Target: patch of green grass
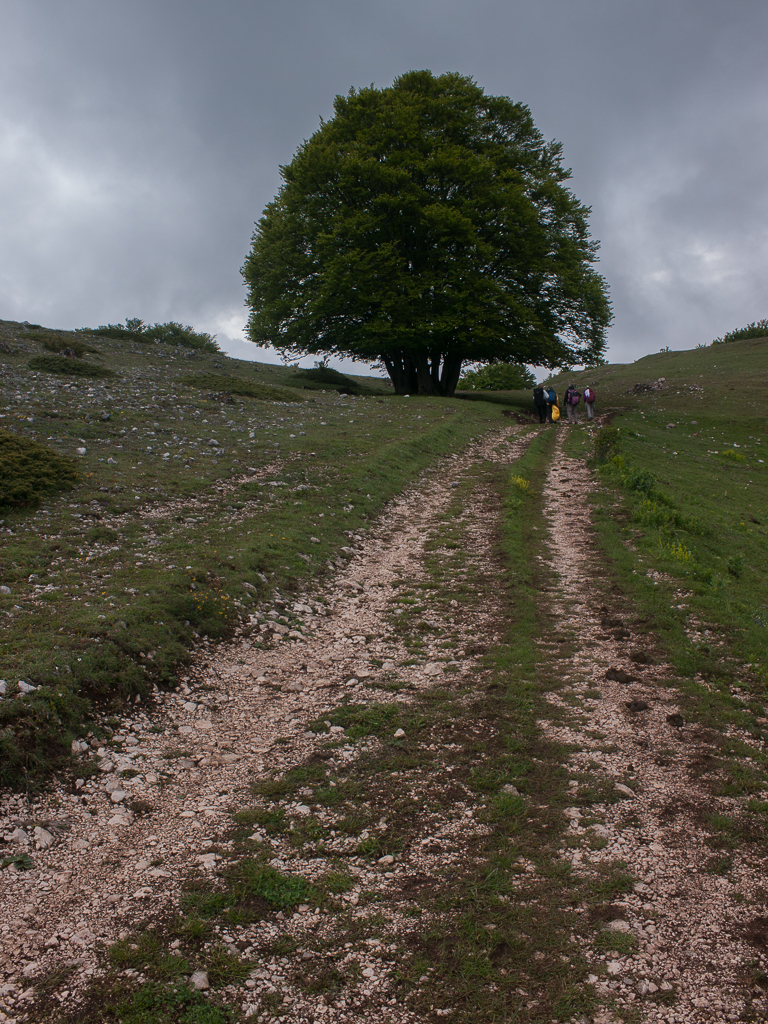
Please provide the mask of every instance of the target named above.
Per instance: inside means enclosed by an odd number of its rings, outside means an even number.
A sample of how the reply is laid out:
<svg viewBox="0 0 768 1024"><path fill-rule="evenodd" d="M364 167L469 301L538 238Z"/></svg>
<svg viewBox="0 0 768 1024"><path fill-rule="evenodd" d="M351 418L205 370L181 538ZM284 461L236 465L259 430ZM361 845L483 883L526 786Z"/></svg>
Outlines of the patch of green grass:
<svg viewBox="0 0 768 1024"><path fill-rule="evenodd" d="M45 355L34 357L29 360L29 368L34 371L43 371L48 373L85 378L111 378L116 375L111 369L79 359L58 355Z"/></svg>
<svg viewBox="0 0 768 1024"><path fill-rule="evenodd" d="M606 952L615 952L621 955L629 955L637 949L638 945L638 938L630 932L622 932L605 929L598 932L593 941L595 949Z"/></svg>
<svg viewBox="0 0 768 1024"><path fill-rule="evenodd" d="M207 389L227 395L235 395L267 401L280 402L301 402L303 399L293 391L275 386L262 384L222 374L210 373L198 374L184 378L184 383L191 387L202 389Z"/></svg>
<svg viewBox="0 0 768 1024"><path fill-rule="evenodd" d="M372 735L383 737L387 735L391 736L400 726L402 720L403 712L397 702L389 704L353 704L345 705L329 712L325 718L311 721L307 728L316 733L327 732L331 726L341 726L345 731L345 736L352 741Z"/></svg>
<svg viewBox="0 0 768 1024"><path fill-rule="evenodd" d="M147 931L116 943L109 948L109 959L114 966L120 969L132 968L142 972L154 980L169 980L179 978L190 972L189 963L182 957L173 955L166 947L161 936L153 931Z"/></svg>
<svg viewBox="0 0 768 1024"><path fill-rule="evenodd" d="M0 863L0 870L13 865L17 870L24 871L31 870L35 867L32 858L27 854L22 853L4 857Z"/></svg>
<svg viewBox="0 0 768 1024"><path fill-rule="evenodd" d="M100 1011L93 1005L93 1017L88 1013L89 1005L80 1010L78 1020L86 1024L104 1020L118 1024L232 1024L236 1020L235 1013L229 1008L213 1004L200 993L183 984L165 985L149 982L131 991L126 984L116 997L110 993L111 998L102 999Z"/></svg>

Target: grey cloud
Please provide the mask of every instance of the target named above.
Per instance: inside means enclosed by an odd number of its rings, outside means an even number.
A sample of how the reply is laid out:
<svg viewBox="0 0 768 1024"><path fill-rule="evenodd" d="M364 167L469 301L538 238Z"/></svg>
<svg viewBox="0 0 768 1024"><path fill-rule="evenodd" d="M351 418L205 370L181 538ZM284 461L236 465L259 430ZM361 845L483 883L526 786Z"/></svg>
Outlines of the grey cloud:
<svg viewBox="0 0 768 1024"><path fill-rule="evenodd" d="M0 74L0 316L75 327L137 316L150 320L178 319L218 333L235 355L250 351L237 341L245 316L240 274L254 222L280 185L278 168L332 111L333 96L354 86L383 85L412 67L472 75L486 90L528 103L544 136L561 140L577 196L593 207L593 233L602 243L600 268L610 284L617 317L609 337L611 358L631 359L664 345L686 348L768 313L765 308L768 79L763 54L768 18L765 2L703 0L560 0L393 0L385 5L349 0L257 2L242 0L69 0L6 0L4 18L5 44Z"/></svg>

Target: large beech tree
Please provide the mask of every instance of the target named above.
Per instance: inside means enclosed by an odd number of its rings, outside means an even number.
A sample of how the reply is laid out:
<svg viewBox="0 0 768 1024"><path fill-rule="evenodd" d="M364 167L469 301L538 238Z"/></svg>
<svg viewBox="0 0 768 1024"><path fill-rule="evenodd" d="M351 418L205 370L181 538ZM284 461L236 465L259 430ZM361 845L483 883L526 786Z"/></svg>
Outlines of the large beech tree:
<svg viewBox="0 0 768 1024"><path fill-rule="evenodd" d="M335 115L301 146L292 162L280 170L285 183L256 226L251 250L242 269L248 291L250 341L274 347L289 358L321 353L378 361L386 368L398 393L453 394L463 363L516 362L552 367L600 361L611 313L604 282L593 268L598 252L588 230L588 211L564 184L570 173L562 164L560 144L544 142L526 106L486 94L469 77L420 71L406 73L386 89L367 88L335 98Z"/></svg>

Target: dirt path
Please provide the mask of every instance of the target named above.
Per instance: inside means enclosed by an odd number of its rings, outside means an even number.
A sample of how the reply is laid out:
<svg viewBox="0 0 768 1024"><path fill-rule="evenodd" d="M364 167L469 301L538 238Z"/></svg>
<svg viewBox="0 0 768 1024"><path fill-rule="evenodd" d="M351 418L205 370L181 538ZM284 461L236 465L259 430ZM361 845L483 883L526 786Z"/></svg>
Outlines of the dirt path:
<svg viewBox="0 0 768 1024"><path fill-rule="evenodd" d="M127 937L171 911L191 873L212 881L231 851L232 810L250 805L252 784L316 758L328 735L306 729L346 700L362 705L408 704L441 682L448 688L479 677L477 644L498 642L497 574L488 527L499 511L481 489L467 497L459 514L466 546L464 574L484 587L486 601L464 616L437 607L423 611L424 646L415 658L397 628L402 585L424 583L428 548L466 476L483 460L510 465L526 450L532 436L513 426L473 445L396 502L323 591L276 607L235 642L202 651L176 694L158 695L154 707L126 718L103 748L94 740L81 762L97 769L74 793L56 792L31 807L21 798L4 799L0 824L9 856L32 855L33 871L7 867L0 875L0 1024L23 1021L41 980L48 979L46 999L66 1010L100 972L99 945ZM540 641L548 657L568 639L577 653L560 663L569 686L550 698L567 719L541 723L548 735L577 748L568 765L575 776L598 772L609 787L618 782L620 803L583 803L580 779L573 779L568 842L562 849L578 876L589 877L600 865L621 860L635 880L627 892L600 907L597 921L625 950L591 950L597 971L589 981L606 1007L593 1019L608 1022L631 1010L642 1021L689 1022L764 1019L766 1006L755 972L768 964L747 938L768 921L759 866L738 855L728 878L706 870L712 856L704 815L732 810L733 801L714 799L686 768L709 753L707 736L689 724L678 728L666 720L677 711L664 664L637 665L628 656L642 648L651 661L659 660L631 609L599 597L582 464L566 458L559 447L549 472L546 501L552 564L563 582L554 595L558 634ZM478 799L457 785L448 809L422 811L406 850L377 861L353 856L359 842L377 842L389 826L383 818L350 837L331 810L311 806L312 787L278 808L291 829L273 840L271 867L310 880L328 879L329 866L342 856L352 882L339 895L349 942L338 941L338 918L309 903L248 926L215 927L223 951L259 962L254 970L220 990L227 1002L260 1021L284 1012L292 1022L343 1024L372 1020L400 1024L451 1016L451 1006L434 1005L418 1015L399 1001L395 984L402 937L411 926L403 894L471 854L473 841L489 828L475 818ZM338 743L328 764L348 766L377 745L374 739L348 743L342 726L330 726ZM290 845L291 830L323 828L321 853ZM373 934L360 930L373 901L387 910ZM312 985L331 971L345 973L344 992ZM637 678L627 685L604 678L612 667ZM266 839L265 825L252 825L254 843ZM631 712L626 701L647 701L649 710ZM263 651L252 646L256 633L272 641ZM331 963L323 953L334 941L340 950ZM296 982L302 963L313 984ZM122 974L141 980L141 972L129 966Z"/></svg>
<svg viewBox="0 0 768 1024"><path fill-rule="evenodd" d="M630 938L626 953L593 951L605 966L605 973L593 978L597 991L621 1008L639 1008L641 1021L698 1022L768 1019L765 985L756 985L768 967L765 941L768 930L764 864L738 849L727 878L716 872L716 852L708 842L713 832L704 825L710 814L732 815L741 802L712 795L693 770L714 756L710 735L694 724L682 724L674 693L665 683L675 675L653 649L653 640L620 597L606 599L599 591L599 559L595 553L588 507L583 496L591 485L582 462L564 457L561 444L548 474L547 514L551 532L552 563L563 583L554 603L561 633L572 634L577 652L565 669L570 692L582 698L583 720L566 727L547 726L548 734L577 748L569 763L572 773L599 771L607 781L618 782L623 800L612 805L580 806L578 780L571 780L574 807L569 809L571 845L563 849L577 872L590 877L590 864L624 861L628 873L639 880L628 893L602 908L599 919L607 929ZM625 684L605 676L622 672L633 680ZM632 711L627 704L641 700L648 710Z"/></svg>
<svg viewBox="0 0 768 1024"><path fill-rule="evenodd" d="M34 1001L34 984L64 969L65 981L53 987L50 998L67 1007L99 971L97 947L120 939L176 901L191 869L212 874L226 849L232 809L246 805L251 782L306 761L319 741L305 726L347 697L357 702L387 701L387 692L377 688L381 678L391 678L396 666L401 701L431 685L448 670L455 679L471 669L477 659L471 655L450 656L436 643L427 645L425 658L415 663L394 632L392 614L398 583L419 580L425 541L460 480L477 460L513 461L530 443L515 426L479 441L463 455L446 461L432 479L400 498L323 592L285 606L280 600L267 618L251 627L273 641L265 650L256 649L248 637L202 652L176 694L157 694L154 708L126 718L107 743L83 739L83 765L98 769L73 794L57 791L31 806L21 797L5 797L0 824L10 856L32 854L34 870L16 870L13 863L0 874L0 1023L22 1020L25 1005ZM259 996L285 988L279 961L247 984L245 1010L256 1010ZM487 545L487 526L476 507L468 509L477 546ZM296 994L285 997L296 1004L293 1019L314 1019L314 1010ZM337 754L341 762L359 756L361 747L348 744ZM470 629L472 640L488 632L481 621ZM493 598L484 611L490 622ZM339 1020L351 1019L341 1006ZM298 816L309 811L297 803ZM250 944L240 936L238 949Z"/></svg>

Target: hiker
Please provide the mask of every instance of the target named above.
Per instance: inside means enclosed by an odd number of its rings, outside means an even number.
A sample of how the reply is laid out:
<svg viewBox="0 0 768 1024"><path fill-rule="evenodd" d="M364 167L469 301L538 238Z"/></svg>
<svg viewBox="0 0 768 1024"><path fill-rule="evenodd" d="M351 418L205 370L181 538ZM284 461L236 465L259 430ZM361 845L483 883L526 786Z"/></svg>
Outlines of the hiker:
<svg viewBox="0 0 768 1024"><path fill-rule="evenodd" d="M546 402L547 406L547 414L546 416L547 422L553 422L556 417L553 417L553 408L558 408L558 398L556 393L552 387L550 387L545 389Z"/></svg>
<svg viewBox="0 0 768 1024"><path fill-rule="evenodd" d="M537 386L533 392L533 399L540 423L544 423L546 419L547 401L545 397L544 389L540 386Z"/></svg>
<svg viewBox="0 0 768 1024"><path fill-rule="evenodd" d="M594 418L594 410L593 408L596 396L594 390L591 385L586 387L584 393L587 421L592 421Z"/></svg>
<svg viewBox="0 0 768 1024"><path fill-rule="evenodd" d="M576 390L573 384L570 384L565 394L565 400L568 422L572 424L578 424L578 413L577 408L581 398L581 393Z"/></svg>

